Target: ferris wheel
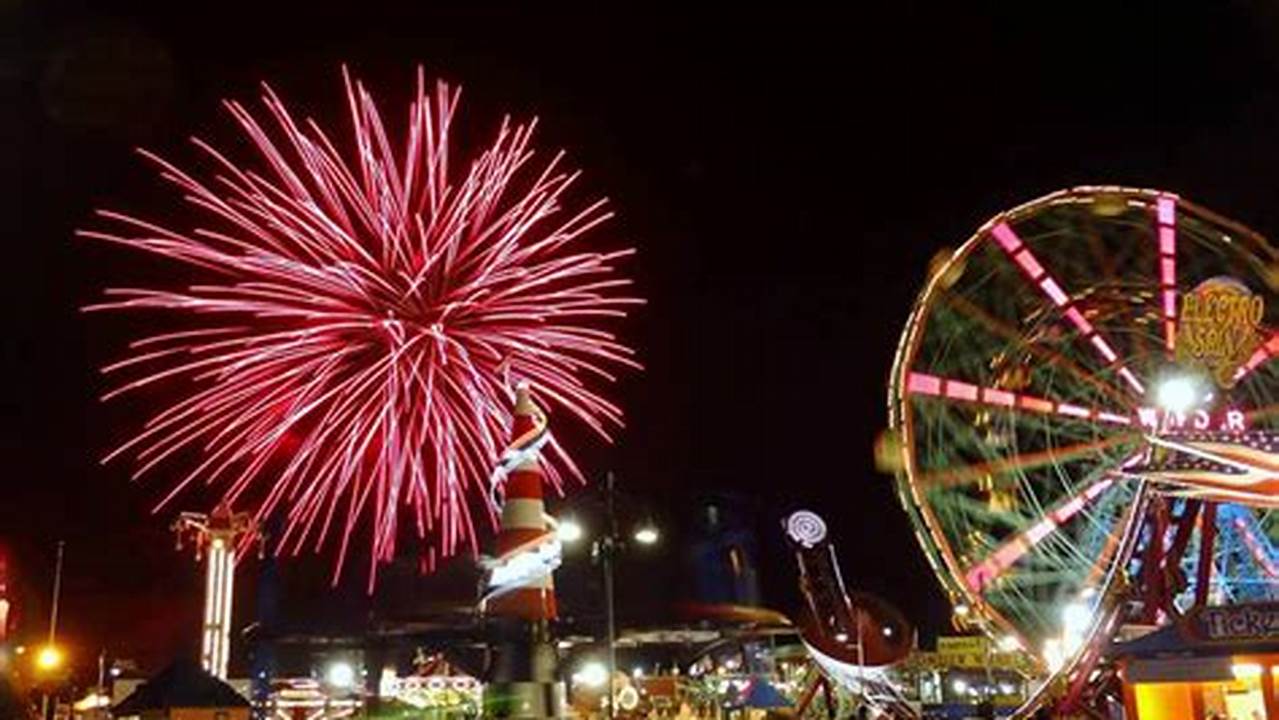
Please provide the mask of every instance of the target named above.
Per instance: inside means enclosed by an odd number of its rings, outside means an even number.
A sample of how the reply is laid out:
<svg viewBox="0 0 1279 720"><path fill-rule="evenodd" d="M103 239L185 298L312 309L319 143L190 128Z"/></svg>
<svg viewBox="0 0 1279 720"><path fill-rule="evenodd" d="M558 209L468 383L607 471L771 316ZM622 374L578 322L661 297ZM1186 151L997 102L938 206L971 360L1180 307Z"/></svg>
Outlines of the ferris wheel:
<svg viewBox="0 0 1279 720"><path fill-rule="evenodd" d="M1116 187L1082 187L1053 193L992 218L959 248L936 259L899 342L889 390L890 428L880 454L897 474L899 494L929 560L961 619L991 635L1005 651L1017 648L1037 658L1048 678L1078 671L1101 641L1127 620L1158 624L1204 605L1279 598L1279 442L1275 442L1279 395L1272 355L1279 355L1279 310L1272 301L1277 255L1260 235L1169 193Z"/></svg>

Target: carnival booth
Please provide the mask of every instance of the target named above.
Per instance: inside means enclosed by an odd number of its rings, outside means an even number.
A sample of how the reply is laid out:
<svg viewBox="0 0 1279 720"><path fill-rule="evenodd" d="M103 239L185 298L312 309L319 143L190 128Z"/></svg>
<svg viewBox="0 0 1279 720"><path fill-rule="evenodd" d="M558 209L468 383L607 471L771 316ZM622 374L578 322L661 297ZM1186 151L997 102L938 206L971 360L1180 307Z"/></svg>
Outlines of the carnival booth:
<svg viewBox="0 0 1279 720"><path fill-rule="evenodd" d="M1279 697L1276 693L1276 676L1279 672L1279 602L1203 608L1186 616L1181 622L1114 646L1113 655L1118 659L1124 684L1125 704L1129 720L1279 720Z"/></svg>

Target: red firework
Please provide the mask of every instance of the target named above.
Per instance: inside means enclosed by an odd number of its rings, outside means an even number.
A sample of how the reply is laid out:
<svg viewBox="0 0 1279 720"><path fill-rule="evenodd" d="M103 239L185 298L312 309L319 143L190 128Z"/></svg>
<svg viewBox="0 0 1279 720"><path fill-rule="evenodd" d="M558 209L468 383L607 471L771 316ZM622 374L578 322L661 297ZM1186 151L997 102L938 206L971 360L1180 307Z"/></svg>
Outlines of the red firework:
<svg viewBox="0 0 1279 720"><path fill-rule="evenodd" d="M572 210L562 200L580 173L561 169L562 153L534 167L531 141L535 125L503 122L493 143L460 172L450 170L449 143L460 91L439 82L431 96L419 71L404 147L394 148L369 92L344 74L355 143L349 163L314 121L298 124L272 90L264 86L263 101L273 121L270 131L237 101L224 104L257 150L259 168L244 168L199 139L192 139L217 168L208 184L152 154L142 151L212 224L183 232L108 210L98 213L125 229L115 232L81 231L79 235L117 243L197 268L208 281L181 289L110 289L106 301L86 309L157 310L179 318L184 328L136 340L129 357L102 370L127 376L108 398L163 381L176 387L176 400L149 419L142 431L102 460L128 454L137 461L135 479L169 460L199 458L157 506L158 511L193 482L217 486L228 504L251 508L260 520L281 509L288 521L273 547L291 555L338 537L335 581L357 528L372 528L371 584L378 562L392 559L402 510L436 557L478 547L472 507L488 497L491 470L506 444L515 382L530 382L543 403L566 410L603 437L621 424L621 411L596 389L619 366L638 367L629 348L599 326L635 303L613 263L634 251L594 252L581 247L588 232L611 217L604 199ZM559 490L565 473L582 477L568 455L552 439L546 478ZM494 507L484 500L491 525Z"/></svg>

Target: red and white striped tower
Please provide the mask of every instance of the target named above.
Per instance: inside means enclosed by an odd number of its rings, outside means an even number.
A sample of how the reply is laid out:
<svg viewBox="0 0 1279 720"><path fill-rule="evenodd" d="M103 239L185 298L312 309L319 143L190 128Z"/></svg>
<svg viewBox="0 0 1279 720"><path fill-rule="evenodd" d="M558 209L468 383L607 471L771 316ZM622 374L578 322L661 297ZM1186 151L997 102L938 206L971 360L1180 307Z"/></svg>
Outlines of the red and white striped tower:
<svg viewBox="0 0 1279 720"><path fill-rule="evenodd" d="M484 613L503 629L491 680L484 690L485 716L513 720L547 720L567 717L566 685L558 678L556 649L551 641L548 623L558 615L552 574L560 559L560 543L546 516L543 499L544 475L538 450L548 439L546 417L532 401L528 387L521 385L516 392L511 444L504 454L499 472L504 474L504 499L494 557L486 563L489 569L488 595L482 606Z"/></svg>
<svg viewBox="0 0 1279 720"><path fill-rule="evenodd" d="M495 555L499 558L512 558L554 539L554 531L547 523L543 498L544 477L539 453L534 449L508 474L505 483L505 500L502 506L500 528L496 541ZM548 571L529 579L491 599L486 606L486 615L517 618L530 622L548 621L557 617L557 607L552 574ZM512 432L512 449L518 451L530 443L545 430L546 420L541 410L532 401L528 387L522 384L517 390Z"/></svg>

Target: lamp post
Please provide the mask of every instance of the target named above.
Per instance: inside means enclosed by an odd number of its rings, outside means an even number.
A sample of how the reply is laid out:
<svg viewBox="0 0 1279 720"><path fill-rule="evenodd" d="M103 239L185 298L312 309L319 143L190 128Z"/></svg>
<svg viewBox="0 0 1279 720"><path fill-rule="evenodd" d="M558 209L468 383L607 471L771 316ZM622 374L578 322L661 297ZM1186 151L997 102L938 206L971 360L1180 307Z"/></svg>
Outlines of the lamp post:
<svg viewBox="0 0 1279 720"><path fill-rule="evenodd" d="M598 541L604 578L604 587L606 611L607 655L608 678L606 682L607 710L607 720L615 720L615 699L613 689L613 682L617 672L616 651L616 629L613 561L619 540L618 536L615 507L615 476L611 471L606 475L605 488L605 498L607 515L608 533Z"/></svg>
<svg viewBox="0 0 1279 720"><path fill-rule="evenodd" d="M613 690L613 680L617 673L615 588L614 567L617 554L626 548L626 542L619 532L616 503L617 496L615 475L610 471L606 476L603 487L606 532L592 542L592 558L600 565L603 577L606 624L606 636L607 650L606 661L608 678L605 683L607 701L606 710L606 720L614 720L616 716L616 699ZM659 532L651 522L646 521L635 526L632 536L637 543L644 545L654 545L660 538ZM561 541L571 542L582 537L581 528L570 522L561 523L560 530Z"/></svg>
<svg viewBox="0 0 1279 720"><path fill-rule="evenodd" d="M61 586L65 541L59 540L57 549L48 638L46 646L42 649L37 657L37 661L41 668L49 672L56 670L61 663L61 656L56 646L56 634ZM47 687L42 696L41 709L41 720L48 719L50 695Z"/></svg>

